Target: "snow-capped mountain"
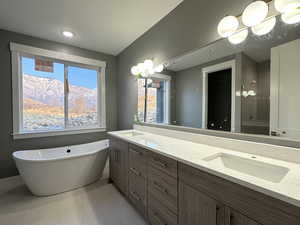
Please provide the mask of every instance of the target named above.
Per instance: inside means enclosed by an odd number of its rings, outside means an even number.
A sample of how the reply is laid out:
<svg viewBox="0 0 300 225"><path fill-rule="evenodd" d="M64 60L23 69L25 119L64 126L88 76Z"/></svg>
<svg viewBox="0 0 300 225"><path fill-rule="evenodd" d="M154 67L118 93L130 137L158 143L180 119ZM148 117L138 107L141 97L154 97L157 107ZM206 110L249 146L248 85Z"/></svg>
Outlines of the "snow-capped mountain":
<svg viewBox="0 0 300 225"><path fill-rule="evenodd" d="M33 104L32 106L39 104L42 105L52 106L56 106L55 107L64 105L64 82L54 79L35 76L30 75L26 74L23 74L23 95L24 103L26 103L28 108L32 102ZM97 91L95 90L79 86L69 85L69 97L68 95L69 103L69 108L76 107L77 104L84 104L85 107L90 108L95 108L97 101Z"/></svg>

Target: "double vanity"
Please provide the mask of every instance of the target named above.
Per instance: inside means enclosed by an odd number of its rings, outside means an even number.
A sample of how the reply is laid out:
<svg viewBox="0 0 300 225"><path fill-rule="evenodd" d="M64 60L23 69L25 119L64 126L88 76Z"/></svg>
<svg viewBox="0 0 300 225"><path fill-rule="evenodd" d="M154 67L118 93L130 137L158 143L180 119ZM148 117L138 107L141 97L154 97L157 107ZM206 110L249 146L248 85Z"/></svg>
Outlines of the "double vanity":
<svg viewBox="0 0 300 225"><path fill-rule="evenodd" d="M300 153L297 149L227 139L157 128L141 128L144 126L136 126L135 130L118 131L109 133L110 139L110 169L111 179L116 187L122 192L137 210L153 225L300 225L300 165L295 158ZM286 155L290 154L291 160L287 155L284 161L280 160L282 151L286 151ZM233 149L228 148L228 142L232 142ZM194 140L205 139L204 144ZM208 144L209 139L216 140ZM223 141L225 147L220 147ZM267 157L272 152L273 157Z"/></svg>

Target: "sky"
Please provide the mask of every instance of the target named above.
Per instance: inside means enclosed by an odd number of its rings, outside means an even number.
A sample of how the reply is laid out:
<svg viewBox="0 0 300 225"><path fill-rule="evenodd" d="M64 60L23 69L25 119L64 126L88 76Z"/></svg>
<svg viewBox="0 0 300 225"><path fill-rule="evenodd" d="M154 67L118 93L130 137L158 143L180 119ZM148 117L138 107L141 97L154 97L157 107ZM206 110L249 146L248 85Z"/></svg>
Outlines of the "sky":
<svg viewBox="0 0 300 225"><path fill-rule="evenodd" d="M87 69L78 67L70 66L68 69L68 76L69 84L85 87L91 89L96 89L97 87L97 71L95 70ZM54 63L54 72L52 73L48 72L36 71L35 68L35 63L33 58L22 57L22 66L23 74L32 75L40 77L52 78L60 81L64 82L64 64L58 63Z"/></svg>

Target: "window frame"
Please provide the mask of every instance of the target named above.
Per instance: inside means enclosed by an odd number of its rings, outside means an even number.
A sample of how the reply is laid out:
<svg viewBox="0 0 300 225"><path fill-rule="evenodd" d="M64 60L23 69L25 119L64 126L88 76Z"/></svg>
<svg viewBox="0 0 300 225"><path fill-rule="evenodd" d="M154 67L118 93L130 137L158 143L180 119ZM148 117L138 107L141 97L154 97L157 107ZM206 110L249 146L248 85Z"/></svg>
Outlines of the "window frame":
<svg viewBox="0 0 300 225"><path fill-rule="evenodd" d="M106 62L102 61L69 54L61 52L43 49L11 42L10 45L12 65L12 77L13 111L13 138L16 139L62 135L78 134L95 132L106 131L106 125L105 80L105 76ZM67 125L67 118L65 118L65 128L60 130L49 130L27 131L23 131L23 103L22 70L22 57L26 57L33 58L38 57L52 60L55 62L64 64L64 81L66 81L68 74L68 66L74 66L87 69L92 69L98 71L97 98L97 110L98 126L89 127L85 126L86 127L68 128ZM68 110L66 90L64 90L64 111Z"/></svg>
<svg viewBox="0 0 300 225"><path fill-rule="evenodd" d="M171 76L163 74L157 73L145 78L138 78L141 79L145 79L145 80L149 79L153 79L160 80L166 82L164 100L165 104L164 105L164 121L163 123L159 123L155 122L155 123L160 124L170 124L171 118L171 111L170 113L171 105L171 79L172 81ZM147 96L145 94L145 105L147 101ZM149 123L151 122L143 121L143 123ZM147 88L147 84L146 83L145 89ZM146 90L145 93L147 92ZM138 111L138 108L137 109ZM145 111L144 112L145 114ZM137 113L138 115L138 112ZM144 117L145 119L145 116Z"/></svg>

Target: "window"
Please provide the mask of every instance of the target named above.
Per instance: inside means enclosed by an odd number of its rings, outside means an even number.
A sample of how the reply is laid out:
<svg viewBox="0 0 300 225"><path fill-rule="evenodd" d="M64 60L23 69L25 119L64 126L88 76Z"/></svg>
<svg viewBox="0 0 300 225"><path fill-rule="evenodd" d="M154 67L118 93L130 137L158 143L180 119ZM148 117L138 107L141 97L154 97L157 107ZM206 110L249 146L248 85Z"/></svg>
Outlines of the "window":
<svg viewBox="0 0 300 225"><path fill-rule="evenodd" d="M64 54L17 44L11 42L12 60L13 92L14 132L14 138L36 137L69 133L74 133L93 132L105 129L105 84L104 80L105 70L105 62L81 57Z"/></svg>
<svg viewBox="0 0 300 225"><path fill-rule="evenodd" d="M169 123L169 110L170 102L169 104L170 77L165 75L158 74L153 77L145 79L138 79L138 119L143 122L154 123Z"/></svg>

